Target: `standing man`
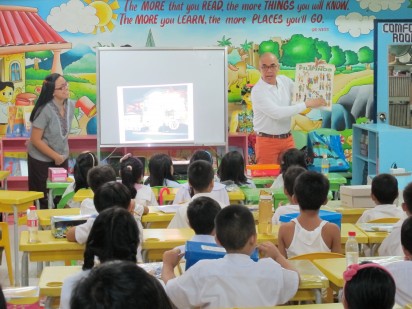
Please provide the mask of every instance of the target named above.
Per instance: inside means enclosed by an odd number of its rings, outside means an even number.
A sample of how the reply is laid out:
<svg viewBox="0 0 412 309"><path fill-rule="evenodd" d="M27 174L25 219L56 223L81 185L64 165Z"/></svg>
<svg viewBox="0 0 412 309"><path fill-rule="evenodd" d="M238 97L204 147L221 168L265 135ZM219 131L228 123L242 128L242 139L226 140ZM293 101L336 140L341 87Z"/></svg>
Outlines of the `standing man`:
<svg viewBox="0 0 412 309"><path fill-rule="evenodd" d="M291 123L291 117L303 111L307 108L314 108L322 106L326 106L326 102L323 98L309 99L304 102L291 106L294 83L290 78L282 75L277 75L279 68L279 63L277 57L268 51L260 56L259 64L261 77L253 88L251 97L254 115L253 120L254 130L257 136L255 149L257 162L259 164L267 164L278 163L278 155L285 150L295 147L292 135L290 131Z"/></svg>

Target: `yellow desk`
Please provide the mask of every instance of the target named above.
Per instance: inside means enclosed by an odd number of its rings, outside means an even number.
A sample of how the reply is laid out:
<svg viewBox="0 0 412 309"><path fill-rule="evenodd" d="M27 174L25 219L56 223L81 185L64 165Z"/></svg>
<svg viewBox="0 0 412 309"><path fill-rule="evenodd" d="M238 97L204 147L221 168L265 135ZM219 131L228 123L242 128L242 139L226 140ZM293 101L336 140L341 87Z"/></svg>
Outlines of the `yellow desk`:
<svg viewBox="0 0 412 309"><path fill-rule="evenodd" d="M245 195L244 194L241 190L236 190L238 191L232 191L228 192L228 193L230 204L244 204L245 199Z"/></svg>
<svg viewBox="0 0 412 309"><path fill-rule="evenodd" d="M348 232L352 231L356 232L356 239L359 244L366 244L370 241L369 240L368 236L359 228L354 224L348 223L342 223L341 226L341 241L342 245L346 244L347 238L348 240Z"/></svg>
<svg viewBox="0 0 412 309"><path fill-rule="evenodd" d="M161 196L160 194L160 190L162 189L159 189L158 194L158 200L160 205L172 203L179 188L168 188L170 193L167 193L166 189L165 191L164 189Z"/></svg>
<svg viewBox="0 0 412 309"><path fill-rule="evenodd" d="M228 192L229 199L231 204L243 204L245 199L245 195L244 194L241 190L236 190L238 191L232 191ZM159 204L165 204L172 203L175 197L176 193L179 189L180 188L169 188L170 192L170 195L166 192L163 193L162 196L163 197L159 196Z"/></svg>
<svg viewBox="0 0 412 309"><path fill-rule="evenodd" d="M10 174L10 171L0 171L0 181L4 181L3 190L7 190L7 178Z"/></svg>
<svg viewBox="0 0 412 309"><path fill-rule="evenodd" d="M338 290L343 288L344 284L343 273L346 269L346 258L335 258L333 259L317 259L313 260L314 265L328 278L334 290ZM386 265L393 262L402 260L404 258L402 257L360 257L358 262L366 261L370 261L382 265Z"/></svg>
<svg viewBox="0 0 412 309"><path fill-rule="evenodd" d="M45 209L39 210L38 209L37 214L39 218L39 225L45 229L45 227L49 227L51 224L51 217L54 216L76 215L80 215L80 208L63 208L61 209Z"/></svg>
<svg viewBox="0 0 412 309"><path fill-rule="evenodd" d="M334 211L342 214L342 223L350 223L355 224L361 216L365 210L369 209L371 208L357 208L345 207L341 205L341 201L339 200L331 200L333 201L329 201L326 205L321 208L322 209L330 211Z"/></svg>
<svg viewBox="0 0 412 309"><path fill-rule="evenodd" d="M317 304L320 304L322 301L321 289L329 287L329 280L311 261L307 260L290 260L289 262L297 269L301 279L299 286L298 291L292 300L308 300L307 292L310 291L314 292L315 296L315 300Z"/></svg>
<svg viewBox="0 0 412 309"><path fill-rule="evenodd" d="M13 221L14 231L13 235L14 247L14 273L15 285L18 286L20 285L20 273L19 262L18 247L19 243L18 222L18 212L26 212L30 205L33 205L34 202L44 196L43 192L27 191L22 191L0 190L0 212L9 213L13 213Z"/></svg>
<svg viewBox="0 0 412 309"><path fill-rule="evenodd" d="M93 200L94 195L93 191L90 189L80 189L75 193L73 197L73 201L80 202L87 198L92 198Z"/></svg>
<svg viewBox="0 0 412 309"><path fill-rule="evenodd" d="M172 249L178 246L183 245L192 238L195 233L191 228L184 228L180 229L143 229L142 251L143 259L146 262L156 260L161 260L164 251ZM269 241L275 243L276 235L269 234L258 234L258 243Z"/></svg>
<svg viewBox="0 0 412 309"><path fill-rule="evenodd" d="M175 213L166 213L158 210L157 206L148 206L150 212L142 216L142 224L143 224L145 228L166 228L175 215Z"/></svg>
<svg viewBox="0 0 412 309"><path fill-rule="evenodd" d="M40 230L38 233L39 239L39 243L28 243L28 231L22 231L20 237L20 242L18 249L23 252L22 261L22 284L26 286L28 285L28 263L30 257L30 261L42 262L47 261L58 261L79 260L83 260L84 246L74 242L68 242L65 238L61 239L54 238L49 229L44 231Z"/></svg>
<svg viewBox="0 0 412 309"><path fill-rule="evenodd" d="M40 296L55 297L60 297L62 285L64 280L68 277L82 271L82 266L53 266L49 267L45 267L43 270L39 279Z"/></svg>
<svg viewBox="0 0 412 309"><path fill-rule="evenodd" d="M175 214L176 213L166 213L159 210L158 210L157 206L148 206L149 210L149 213L142 216L142 224L143 224L145 228L152 228L152 229L156 228L158 229L163 228L167 228L168 225L173 218ZM248 206L252 211L252 213L254 216L256 222L257 222L258 216L258 212L256 209L257 207L252 206Z"/></svg>
<svg viewBox="0 0 412 309"><path fill-rule="evenodd" d="M382 228L393 227L394 223L372 223L374 224L366 223L359 223L361 224L357 224L357 226L362 232L368 236L368 242L370 246L371 250L371 256L375 256L377 250L379 246L383 241L389 234L389 232L385 231L373 231L372 228L373 227L377 228L382 227Z"/></svg>
<svg viewBox="0 0 412 309"><path fill-rule="evenodd" d="M175 213L165 213L158 210L156 206L148 206L149 210L149 213L142 216L142 222L146 228L166 228L169 223L172 219ZM44 229L50 226L51 222L50 220L52 215L53 216L76 215L80 215L80 208L65 208L61 209L50 209L38 210L37 212L39 219L39 223Z"/></svg>

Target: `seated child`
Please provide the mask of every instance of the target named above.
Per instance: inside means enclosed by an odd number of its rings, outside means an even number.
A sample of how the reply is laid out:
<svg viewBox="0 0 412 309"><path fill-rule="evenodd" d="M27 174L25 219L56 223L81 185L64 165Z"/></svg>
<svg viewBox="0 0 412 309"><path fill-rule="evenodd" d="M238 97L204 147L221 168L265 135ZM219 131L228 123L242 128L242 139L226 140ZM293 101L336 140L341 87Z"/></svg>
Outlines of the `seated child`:
<svg viewBox="0 0 412 309"><path fill-rule="evenodd" d="M388 265L387 266L388 271L392 274L396 284L396 292L395 299L397 304L403 307L407 304L412 304L412 287L411 283L412 271L412 217L408 217L403 223L401 230L401 244L403 249L404 255L404 261L395 262Z"/></svg>
<svg viewBox="0 0 412 309"><path fill-rule="evenodd" d="M144 209L144 214L149 212L148 206L157 206L158 204L154 193L151 187L143 185L142 182L144 175L144 168L143 164L139 158L133 157L130 153L120 159L120 176L124 185L130 190L132 198L134 199L136 204L142 205Z"/></svg>
<svg viewBox="0 0 412 309"><path fill-rule="evenodd" d="M208 162L203 160L197 160L190 164L188 168L188 182L194 193L192 200L196 199L198 197L202 196L206 196L211 198L217 201L221 207L227 206L216 200L211 192L213 187L214 181L214 173L212 165ZM175 215L169 224L167 228L182 228L189 227L189 224L187 216L187 211L188 203L181 205L178 209Z"/></svg>
<svg viewBox="0 0 412 309"><path fill-rule="evenodd" d="M294 188L294 195L300 209L300 214L290 222L282 224L279 229L278 240L279 252L288 258L298 255L315 252L332 252L341 253L341 239L339 227L335 224L322 220L319 216L319 211L321 206L327 203L327 196L329 188L329 181L325 176L319 173L311 171L306 171L296 178Z"/></svg>
<svg viewBox="0 0 412 309"><path fill-rule="evenodd" d="M85 189L89 188L87 181L87 175L89 170L94 167L98 165L98 161L95 155L91 152L82 152L76 159L76 162L73 169L74 182L70 183L63 194L61 199L63 199L69 194L74 195L74 193L81 189L85 188ZM74 199L70 198L66 205L71 208L79 208L81 203L73 200Z"/></svg>
<svg viewBox="0 0 412 309"><path fill-rule="evenodd" d="M230 151L224 155L219 166L217 173L221 183L227 185L227 186L231 185L244 186L251 188L256 188L256 187L252 180L248 179L245 174L245 165L243 157L241 153L237 151Z"/></svg>
<svg viewBox="0 0 412 309"><path fill-rule="evenodd" d="M273 189L279 189L283 188L283 176L287 169L292 165L297 165L307 169L307 166L304 154L304 152L300 150L295 148L291 148L279 154L280 169L281 169L280 173L277 177L273 183L271 187Z"/></svg>
<svg viewBox="0 0 412 309"><path fill-rule="evenodd" d="M406 216L404 212L401 208L395 207L397 206L393 203L398 196L398 184L397 180L393 175L387 174L379 174L373 178L371 186L371 196L376 205L374 208L366 210L358 220L357 223L361 223L368 222L372 220L381 218L390 217L405 218Z"/></svg>
<svg viewBox="0 0 412 309"><path fill-rule="evenodd" d="M240 205L231 205L222 209L217 216L215 223L217 243L225 248L227 252L225 258L199 261L179 277L175 277L174 268L179 263L180 251L176 249L164 252L163 259L162 279L166 285L165 289L168 296L177 308L191 308L196 307L209 308L256 307L273 306L284 303L294 296L298 288L299 282L299 275L289 262L280 253L274 244L267 242L259 245L258 248L264 257L255 262L250 257L257 245L257 237L255 223L252 213L247 207Z"/></svg>
<svg viewBox="0 0 412 309"><path fill-rule="evenodd" d="M404 254L400 240L401 240L401 229L404 219L400 219L397 223L394 224L393 229L390 234L386 237L380 246L378 251L380 256L403 256ZM404 202L402 204L402 208L405 212L408 218L412 216L412 183L409 183L403 191L403 198Z"/></svg>
<svg viewBox="0 0 412 309"><path fill-rule="evenodd" d="M126 261L114 261L104 263L91 270L90 274L76 285L73 291L71 301L71 308L100 308L123 309L160 309L172 309L171 303L167 296L161 283L152 275L145 270L134 263Z"/></svg>
<svg viewBox="0 0 412 309"><path fill-rule="evenodd" d="M222 184L214 177L214 182L213 187L211 193L214 199L224 204L225 205L229 205L230 203L227 191L226 190L226 185ZM186 203L190 201L193 195L191 191L188 183L184 183L179 189L176 194L174 199L173 204L177 204ZM208 162L213 166L213 159L211 155L208 151L202 150L196 150L193 154L190 160L190 164L198 160L204 160Z"/></svg>
<svg viewBox="0 0 412 309"><path fill-rule="evenodd" d="M174 187L178 188L182 185L178 183L173 175L174 172L172 159L166 154L154 154L150 159L148 165L149 173L149 177L145 180L145 185L149 185L151 187L159 186L166 187Z"/></svg>
<svg viewBox="0 0 412 309"><path fill-rule="evenodd" d="M125 209L118 207L112 207L102 211L97 217L92 226L85 246L84 259L84 263L81 272L69 277L64 280L61 292L60 305L60 309L76 308L80 307L70 307L70 300L73 288L78 281L89 276L91 270L95 265L95 258L99 263L103 263L115 260L122 260L129 261L136 263L137 248L139 244L139 231L135 220L131 214Z"/></svg>
<svg viewBox="0 0 412 309"><path fill-rule="evenodd" d="M286 214L292 213L300 211L299 206L293 198L294 191L293 190L295 181L298 176L306 171L306 169L296 165L291 165L288 169L283 175L284 185L284 192L288 199L290 204L284 205L279 205L276 210L272 218L272 224L280 224L280 216Z"/></svg>
<svg viewBox="0 0 412 309"><path fill-rule="evenodd" d="M115 181L111 181L103 184L99 187L95 193L93 200L96 207L97 213L99 213L108 208L116 206L121 207L125 209L129 209L131 204L130 192L125 186L120 183ZM98 215L92 215L92 217L87 220L86 223L73 227L67 230L66 237L68 241L76 242L82 244L86 243L89 234L94 222Z"/></svg>
<svg viewBox="0 0 412 309"><path fill-rule="evenodd" d="M190 241L208 243L216 243L215 238L215 218L221 209L219 203L209 197L204 196L200 196L190 202L187 209L187 215L190 227L195 231L195 235L191 239ZM185 245L177 247L181 253L185 253Z"/></svg>
<svg viewBox="0 0 412 309"><path fill-rule="evenodd" d="M383 267L378 264L368 262L364 264L354 264L350 265L343 275L345 282L342 301L345 309L392 309L395 303L395 284L394 280L388 271Z"/></svg>
<svg viewBox="0 0 412 309"><path fill-rule="evenodd" d="M95 193L98 188L105 183L112 181L116 181L116 174L114 169L109 165L100 165L102 166L97 166L89 170L87 177L87 182L91 190ZM80 211L81 214L97 214L95 206L92 198L86 198L81 202Z"/></svg>

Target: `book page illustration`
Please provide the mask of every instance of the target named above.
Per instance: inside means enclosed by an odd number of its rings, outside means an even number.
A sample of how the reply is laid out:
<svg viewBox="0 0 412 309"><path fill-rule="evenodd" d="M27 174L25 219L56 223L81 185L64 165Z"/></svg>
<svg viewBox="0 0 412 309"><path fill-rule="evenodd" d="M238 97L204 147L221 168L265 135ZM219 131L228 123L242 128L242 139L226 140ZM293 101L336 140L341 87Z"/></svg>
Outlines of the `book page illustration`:
<svg viewBox="0 0 412 309"><path fill-rule="evenodd" d="M330 64L319 64L316 66L314 62L309 63L301 63L296 65L294 91L292 101L293 104L304 102L309 99L322 98L326 99L327 105L320 109L327 110L331 110L332 106L333 81L335 69L335 66Z"/></svg>

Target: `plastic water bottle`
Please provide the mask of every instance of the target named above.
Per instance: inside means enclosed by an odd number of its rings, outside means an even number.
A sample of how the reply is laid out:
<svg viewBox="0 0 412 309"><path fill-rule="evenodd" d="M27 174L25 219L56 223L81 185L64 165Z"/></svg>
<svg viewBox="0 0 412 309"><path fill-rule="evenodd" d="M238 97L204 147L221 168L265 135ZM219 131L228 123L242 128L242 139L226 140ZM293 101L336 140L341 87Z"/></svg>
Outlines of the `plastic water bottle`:
<svg viewBox="0 0 412 309"><path fill-rule="evenodd" d="M323 157L321 163L321 173L327 177L329 172L329 161L327 155L328 154L323 154Z"/></svg>
<svg viewBox="0 0 412 309"><path fill-rule="evenodd" d="M358 243L355 237L356 237L356 232L352 231L351 231L347 233L349 237L347 241L345 246L346 262L347 266L354 264L358 264L359 252L359 248Z"/></svg>
<svg viewBox="0 0 412 309"><path fill-rule="evenodd" d="M27 225L29 233L29 243L35 243L39 241L38 237L38 233L39 221L36 209L36 206L33 205L28 209L27 214Z"/></svg>

